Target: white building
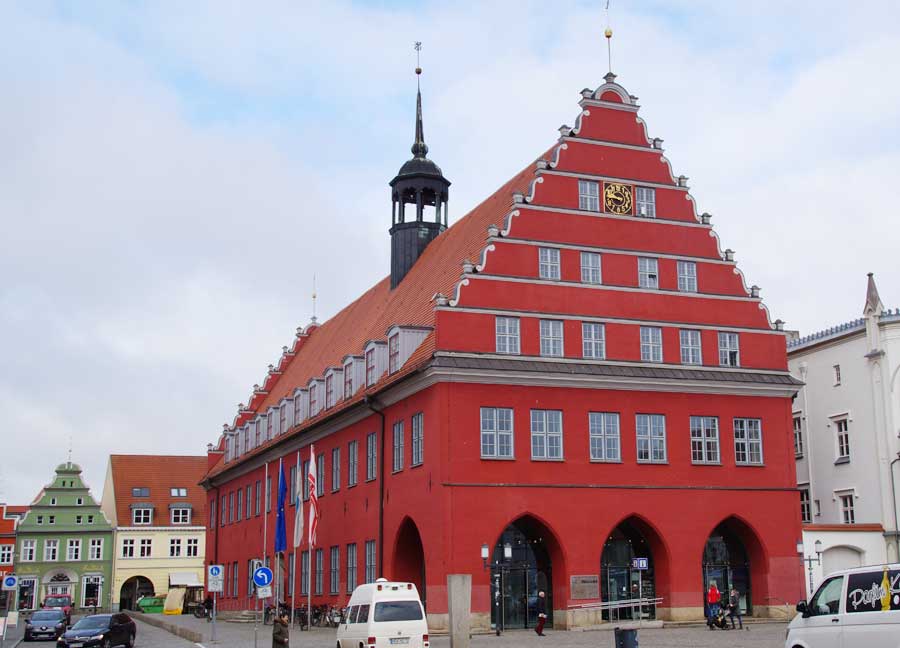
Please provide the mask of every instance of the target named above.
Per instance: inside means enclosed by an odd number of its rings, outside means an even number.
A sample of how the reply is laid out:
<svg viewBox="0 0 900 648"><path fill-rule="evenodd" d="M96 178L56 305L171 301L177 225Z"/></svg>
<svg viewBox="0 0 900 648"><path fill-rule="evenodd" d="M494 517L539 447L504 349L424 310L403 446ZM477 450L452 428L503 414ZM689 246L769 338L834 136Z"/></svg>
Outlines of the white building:
<svg viewBox="0 0 900 648"><path fill-rule="evenodd" d="M804 557L820 557L820 563L812 565L812 578L817 585L824 575L842 568L898 560L898 488L900 484L900 309L886 310L880 300L873 276L870 272L862 318L805 337L788 340L789 370L806 384L794 400L793 419L797 478L803 522Z"/></svg>

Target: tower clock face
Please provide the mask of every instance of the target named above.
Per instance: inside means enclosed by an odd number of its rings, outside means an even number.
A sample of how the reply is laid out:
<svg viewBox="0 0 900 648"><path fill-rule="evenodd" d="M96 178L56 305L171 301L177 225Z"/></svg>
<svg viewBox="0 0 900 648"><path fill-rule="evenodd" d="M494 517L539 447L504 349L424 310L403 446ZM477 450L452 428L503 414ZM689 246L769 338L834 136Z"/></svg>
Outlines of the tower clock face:
<svg viewBox="0 0 900 648"><path fill-rule="evenodd" d="M607 212L615 214L630 214L632 210L633 199L631 186L619 183L606 183L604 187L604 205Z"/></svg>

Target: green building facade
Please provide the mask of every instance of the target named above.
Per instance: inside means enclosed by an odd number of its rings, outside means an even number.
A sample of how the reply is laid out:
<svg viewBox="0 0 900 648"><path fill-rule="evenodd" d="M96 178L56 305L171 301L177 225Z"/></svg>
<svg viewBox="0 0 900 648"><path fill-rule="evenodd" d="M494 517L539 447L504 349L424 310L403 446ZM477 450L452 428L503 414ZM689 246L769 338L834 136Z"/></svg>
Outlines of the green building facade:
<svg viewBox="0 0 900 648"><path fill-rule="evenodd" d="M16 539L16 572L19 578L19 609L36 609L47 596L57 594L68 594L72 596L73 608L109 607L108 586L111 582L113 542L113 529L82 479L80 466L67 462L57 467L53 481L44 487L17 528Z"/></svg>

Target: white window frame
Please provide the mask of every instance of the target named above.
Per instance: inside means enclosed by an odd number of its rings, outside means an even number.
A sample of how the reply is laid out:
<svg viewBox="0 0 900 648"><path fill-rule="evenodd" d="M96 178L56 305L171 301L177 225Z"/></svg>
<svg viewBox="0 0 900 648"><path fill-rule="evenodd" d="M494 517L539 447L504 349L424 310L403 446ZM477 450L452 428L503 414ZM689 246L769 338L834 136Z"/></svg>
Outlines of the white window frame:
<svg viewBox="0 0 900 648"><path fill-rule="evenodd" d="M357 440L351 440L348 444L348 488L354 486L358 483L358 470L359 454L358 447L359 445Z"/></svg>
<svg viewBox="0 0 900 648"><path fill-rule="evenodd" d="M682 364L691 365L703 365L702 352L702 338L700 330L692 329L679 329L680 349L680 358Z"/></svg>
<svg viewBox="0 0 900 648"><path fill-rule="evenodd" d="M564 326L562 320L552 320L542 319L539 321L540 341L540 355L546 357L562 357L564 354Z"/></svg>
<svg viewBox="0 0 900 648"><path fill-rule="evenodd" d="M663 350L662 327L641 326L640 331L641 359L644 362L650 362L659 363L663 362Z"/></svg>
<svg viewBox="0 0 900 648"><path fill-rule="evenodd" d="M855 494L852 492L842 492L837 494L840 506L842 523L847 524L855 524Z"/></svg>
<svg viewBox="0 0 900 648"><path fill-rule="evenodd" d="M602 284L602 262L600 253L583 251L580 254L581 278L582 283L597 285Z"/></svg>
<svg viewBox="0 0 900 648"><path fill-rule="evenodd" d="M520 318L512 317L497 316L495 319L495 347L497 353L516 355L520 354Z"/></svg>
<svg viewBox="0 0 900 648"><path fill-rule="evenodd" d="M192 511L190 507L175 507L171 509L171 525L188 525L191 523ZM240 502L242 498L238 497L238 501ZM249 516L249 509L248 511L248 518Z"/></svg>
<svg viewBox="0 0 900 648"><path fill-rule="evenodd" d="M405 449L405 437L404 420L399 420L394 423L392 427L392 472L399 472L404 469Z"/></svg>
<svg viewBox="0 0 900 648"><path fill-rule="evenodd" d="M655 290L659 289L659 280L658 259L653 257L638 257L638 284L640 288L651 289Z"/></svg>
<svg viewBox="0 0 900 648"><path fill-rule="evenodd" d="M719 438L719 430L718 417L710 416L690 416L691 458L693 464L703 464L716 465L721 464L721 452Z"/></svg>
<svg viewBox="0 0 900 648"><path fill-rule="evenodd" d="M637 462L649 464L667 464L667 445L666 422L665 416L661 414L648 414L638 413L635 418L636 430L636 440Z"/></svg>
<svg viewBox="0 0 900 648"><path fill-rule="evenodd" d="M582 322L582 349L584 358L597 359L605 359L605 326L603 323L591 322Z"/></svg>
<svg viewBox="0 0 900 648"><path fill-rule="evenodd" d="M849 427L849 417L844 417L836 418L834 421L836 433L836 449L837 451L836 462L843 463L849 462L851 457L851 453Z"/></svg>
<svg viewBox="0 0 900 648"><path fill-rule="evenodd" d="M561 275L560 264L560 251L558 248L538 247L539 257L539 278L547 280L556 281L560 280Z"/></svg>
<svg viewBox="0 0 900 648"><path fill-rule="evenodd" d="M480 424L481 428L480 445L481 459L511 459L515 457L514 446L514 412L512 408L492 407L480 407Z"/></svg>
<svg viewBox="0 0 900 648"><path fill-rule="evenodd" d="M376 371L377 373L377 366L376 351L374 347L365 352L365 362L366 384L368 386L374 385L377 380Z"/></svg>
<svg viewBox="0 0 900 648"><path fill-rule="evenodd" d="M132 509L132 526L147 526L152 525L153 513L153 509L149 507L144 507L140 508L136 508Z"/></svg>
<svg viewBox="0 0 900 648"><path fill-rule="evenodd" d="M621 451L620 418L619 414L614 412L589 412L589 435L590 459L594 462L621 462Z"/></svg>
<svg viewBox="0 0 900 648"><path fill-rule="evenodd" d="M0 564L4 565L8 565L13 563L14 550L15 549L14 545L9 544L0 545Z"/></svg>
<svg viewBox="0 0 900 648"><path fill-rule="evenodd" d="M735 454L735 464L740 465L763 465L763 444L761 419L755 418L738 418L733 418Z"/></svg>
<svg viewBox="0 0 900 648"><path fill-rule="evenodd" d="M600 191L599 182L578 179L579 206L579 210L600 212Z"/></svg>
<svg viewBox="0 0 900 648"><path fill-rule="evenodd" d="M794 444L795 458L799 458L803 456L803 447L802 424L803 418L801 413L797 413L792 416L792 424Z"/></svg>
<svg viewBox="0 0 900 648"><path fill-rule="evenodd" d="M43 562L54 562L58 561L59 551L59 541L56 539L48 539L44 541Z"/></svg>
<svg viewBox="0 0 900 648"><path fill-rule="evenodd" d="M376 575L376 540L367 540L365 543L365 573L366 583L371 583L375 581Z"/></svg>
<svg viewBox="0 0 900 648"><path fill-rule="evenodd" d="M332 463L331 468L331 491L336 492L340 490L341 482L341 476L340 472L341 466L341 450L340 446L332 447L331 456Z"/></svg>
<svg viewBox="0 0 900 648"><path fill-rule="evenodd" d="M33 539L26 539L22 541L20 549L20 562L35 562L36 558L36 550L37 542Z"/></svg>
<svg viewBox="0 0 900 648"><path fill-rule="evenodd" d="M368 433L366 439L366 459L367 463L366 470L366 481L371 481L377 478L378 474L378 453L376 433Z"/></svg>
<svg viewBox="0 0 900 648"><path fill-rule="evenodd" d="M126 559L134 558L135 552L135 540L132 538L125 538L122 542L120 556L121 554L121 558Z"/></svg>
<svg viewBox="0 0 900 648"><path fill-rule="evenodd" d="M635 186L635 215L647 218L656 218L655 189L649 187Z"/></svg>
<svg viewBox="0 0 900 648"><path fill-rule="evenodd" d="M187 538L186 543L186 557L199 557L199 538Z"/></svg>
<svg viewBox="0 0 900 648"><path fill-rule="evenodd" d="M81 538L67 540L67 545L66 562L76 562L81 560Z"/></svg>
<svg viewBox="0 0 900 648"><path fill-rule="evenodd" d="M697 281L697 270L696 263L692 261L680 261L676 263L677 269L677 277L678 291L683 292L694 293L698 292Z"/></svg>
<svg viewBox="0 0 900 648"><path fill-rule="evenodd" d="M182 555L182 539L177 537L171 537L169 545L169 558L180 558Z"/></svg>
<svg viewBox="0 0 900 648"><path fill-rule="evenodd" d="M329 570L330 574L329 585L330 583L329 594L334 595L339 593L340 558L340 546L331 546L330 551Z"/></svg>
<svg viewBox="0 0 900 648"><path fill-rule="evenodd" d="M735 332L720 332L718 334L719 365L726 367L740 367L740 353L739 334Z"/></svg>
<svg viewBox="0 0 900 648"><path fill-rule="evenodd" d="M800 494L801 522L807 524L812 523L812 510L811 505L810 492L808 487L800 487Z"/></svg>
<svg viewBox="0 0 900 648"><path fill-rule="evenodd" d="M560 461L564 459L563 436L563 419L561 410L530 410L531 426L531 460L539 460Z"/></svg>
<svg viewBox="0 0 900 648"><path fill-rule="evenodd" d="M389 373L392 374L397 372L401 368L400 359L400 333L396 333L388 338L388 355Z"/></svg>
<svg viewBox="0 0 900 648"><path fill-rule="evenodd" d="M833 383L834 386L841 386L841 368L840 364L836 364L832 366L833 372L833 378L834 382Z"/></svg>
<svg viewBox="0 0 900 648"><path fill-rule="evenodd" d="M141 538L138 545L138 556L141 558L147 558L152 557L152 538Z"/></svg>
<svg viewBox="0 0 900 648"><path fill-rule="evenodd" d="M103 544L104 542L102 538L92 538L89 542L88 552L89 560L96 561L102 560L103 552Z"/></svg>

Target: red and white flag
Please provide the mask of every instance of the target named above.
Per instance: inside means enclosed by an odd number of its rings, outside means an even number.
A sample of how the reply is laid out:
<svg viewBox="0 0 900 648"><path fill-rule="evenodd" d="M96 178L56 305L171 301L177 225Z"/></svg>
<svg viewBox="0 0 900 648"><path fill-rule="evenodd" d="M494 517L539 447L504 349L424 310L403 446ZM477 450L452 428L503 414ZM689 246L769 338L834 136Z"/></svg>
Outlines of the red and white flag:
<svg viewBox="0 0 900 648"><path fill-rule="evenodd" d="M308 538L310 547L314 546L316 542L316 537L317 523L319 516L317 493L317 473L316 458L314 450L314 446L310 445L310 456L308 478L309 498L310 502L309 507L309 513Z"/></svg>

